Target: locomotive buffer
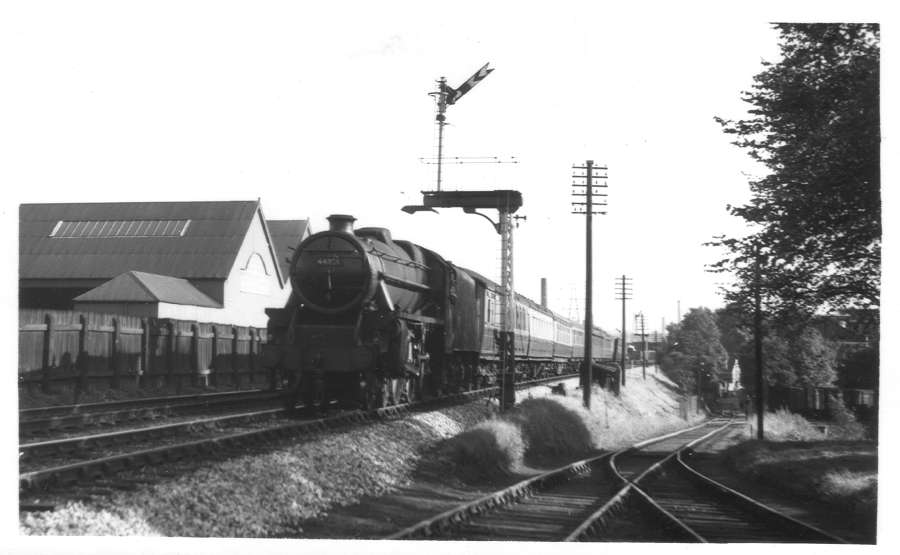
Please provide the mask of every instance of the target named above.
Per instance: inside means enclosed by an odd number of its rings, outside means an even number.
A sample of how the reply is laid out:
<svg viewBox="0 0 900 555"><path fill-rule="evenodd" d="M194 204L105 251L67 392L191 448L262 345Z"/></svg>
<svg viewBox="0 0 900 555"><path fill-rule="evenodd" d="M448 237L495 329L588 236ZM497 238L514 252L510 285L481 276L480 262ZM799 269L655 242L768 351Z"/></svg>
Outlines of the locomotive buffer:
<svg viewBox="0 0 900 555"><path fill-rule="evenodd" d="M522 205L522 194L514 190L495 190L493 191L423 191L423 205L405 205L402 210L410 214L422 211L436 212L435 208L462 208L464 212L479 215L489 220L501 238L501 317L500 330L496 336L500 356L501 378L501 409L511 408L515 403L515 311L513 279L513 251L512 216ZM494 222L486 215L477 210L496 209L499 215L498 222Z"/></svg>

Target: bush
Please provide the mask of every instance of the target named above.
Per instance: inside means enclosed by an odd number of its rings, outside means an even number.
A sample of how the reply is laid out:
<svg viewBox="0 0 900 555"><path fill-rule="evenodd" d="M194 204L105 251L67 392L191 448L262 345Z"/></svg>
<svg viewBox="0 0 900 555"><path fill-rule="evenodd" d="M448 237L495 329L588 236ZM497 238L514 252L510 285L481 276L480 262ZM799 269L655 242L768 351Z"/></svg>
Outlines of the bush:
<svg viewBox="0 0 900 555"><path fill-rule="evenodd" d="M469 481L476 481L502 478L523 467L523 458L526 447L521 431L517 425L503 420L493 419L478 424L450 439L445 443L443 451L447 458L455 465L459 477Z"/></svg>
<svg viewBox="0 0 900 555"><path fill-rule="evenodd" d="M512 421L518 424L522 431L527 446L526 461L530 464L545 464L557 462L561 459L569 459L585 455L597 446L599 438L599 423L593 415L582 407L581 403L573 399L564 398L529 399L522 402L511 416Z"/></svg>
<svg viewBox="0 0 900 555"><path fill-rule="evenodd" d="M764 430L766 439L774 441L808 441L824 439L825 434L802 416L784 409L780 409L774 412L765 413L764 424ZM749 432L749 437L755 437L756 421L753 417Z"/></svg>
<svg viewBox="0 0 900 555"><path fill-rule="evenodd" d="M860 439L866 437L867 433L866 427L858 421L855 415L844 404L840 399L833 395L829 395L828 412L828 416L829 420L832 424L829 435L844 439Z"/></svg>
<svg viewBox="0 0 900 555"><path fill-rule="evenodd" d="M829 439L841 439L850 440L863 439L866 434L865 427L858 423L851 412L844 407L839 401L833 400L829 406L834 408L833 424L829 425L827 431L811 423L802 416L784 409L766 413L764 424L765 439L772 441L811 441ZM755 428L756 420L754 416L750 422L748 437L755 437Z"/></svg>

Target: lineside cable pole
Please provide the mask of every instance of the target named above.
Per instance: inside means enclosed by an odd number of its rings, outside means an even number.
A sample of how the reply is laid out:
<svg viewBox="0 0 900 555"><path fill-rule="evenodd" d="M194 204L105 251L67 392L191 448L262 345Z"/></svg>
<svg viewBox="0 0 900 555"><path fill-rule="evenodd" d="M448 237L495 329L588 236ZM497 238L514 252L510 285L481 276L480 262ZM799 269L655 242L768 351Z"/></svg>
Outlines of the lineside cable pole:
<svg viewBox="0 0 900 555"><path fill-rule="evenodd" d="M756 383L757 391L756 405L757 415L757 440L764 440L765 387L763 355L762 350L762 326L760 261L761 257L759 243L754 243L754 348L757 377Z"/></svg>
<svg viewBox="0 0 900 555"><path fill-rule="evenodd" d="M645 330L644 312L640 312L635 315L635 328L641 331L637 334L642 338L641 347L642 377L646 381L646 340L647 334Z"/></svg>
<svg viewBox="0 0 900 555"><path fill-rule="evenodd" d="M621 385L626 386L626 355L627 347L626 324L626 300L632 299L632 279L623 274L620 278L617 278L616 289L616 300L621 300L622 304L622 327L621 331L622 335L621 364Z"/></svg>
<svg viewBox="0 0 900 555"><path fill-rule="evenodd" d="M581 377L581 382L583 393L583 403L586 409L590 409L591 402L592 372L593 359L592 346L593 329L592 312L592 214L606 214L605 211L594 212L594 196L605 197L596 205L605 207L607 203L605 198L607 194L594 191L594 189L606 188L606 166L594 166L593 160L587 160L584 166L573 166L573 189L572 196L577 197L586 197L584 202L572 201L573 213L586 215L586 286L584 346L584 359ZM596 185L594 179L605 180Z"/></svg>

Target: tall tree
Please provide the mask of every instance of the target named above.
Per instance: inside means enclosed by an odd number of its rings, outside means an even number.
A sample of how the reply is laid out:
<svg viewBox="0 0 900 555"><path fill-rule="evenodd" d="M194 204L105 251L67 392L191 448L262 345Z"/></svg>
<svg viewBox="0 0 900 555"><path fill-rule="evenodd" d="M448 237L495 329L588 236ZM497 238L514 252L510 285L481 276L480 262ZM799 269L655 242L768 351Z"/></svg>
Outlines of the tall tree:
<svg viewBox="0 0 900 555"><path fill-rule="evenodd" d="M789 342L772 330L768 330L767 334L763 339L763 349L764 375L768 384L774 386L782 386L789 387L794 385L797 378L790 353L791 349ZM740 370L740 380L743 388L754 395L757 389L756 366L755 354L752 341L744 344L739 356Z"/></svg>
<svg viewBox="0 0 900 555"><path fill-rule="evenodd" d="M755 285L754 265L758 260L763 268L761 283L768 307L782 313L801 311L808 314L822 308L877 307L880 301L881 227L880 185L879 32L878 24L778 24L782 59L776 63L764 63L764 70L755 76L752 90L743 93L743 99L753 106L750 119L734 121L718 119L727 133L737 136L735 142L769 170L765 176L750 183L752 196L748 205L729 208L731 213L744 219L755 232L744 238L718 238L713 244L725 246L730 254L712 267L714 271L734 271L737 285L728 295L730 301L743 302ZM762 246L758 258L754 254L755 246Z"/></svg>
<svg viewBox="0 0 900 555"><path fill-rule="evenodd" d="M708 308L692 308L677 325L669 325L669 341L667 351L661 361L661 369L685 390L691 394L697 391L697 378L701 377L701 387L718 380L718 374L725 371L727 366L727 354L720 340L720 333L713 314Z"/></svg>
<svg viewBox="0 0 900 555"><path fill-rule="evenodd" d="M794 370L797 376L796 385L807 387L828 387L833 385L837 378L836 365L836 349L828 343L817 329L810 327L803 330L792 342L791 359Z"/></svg>
<svg viewBox="0 0 900 555"><path fill-rule="evenodd" d="M752 339L752 334L748 331L750 327L747 316L734 304L715 310L716 323L721 335L721 342L728 355L727 372L730 373L744 348Z"/></svg>

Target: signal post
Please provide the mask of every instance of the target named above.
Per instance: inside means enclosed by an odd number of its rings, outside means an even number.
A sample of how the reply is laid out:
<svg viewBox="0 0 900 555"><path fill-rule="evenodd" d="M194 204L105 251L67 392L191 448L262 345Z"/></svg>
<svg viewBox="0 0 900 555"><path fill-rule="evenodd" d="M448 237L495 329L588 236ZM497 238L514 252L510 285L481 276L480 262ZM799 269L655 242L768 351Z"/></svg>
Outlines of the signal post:
<svg viewBox="0 0 900 555"><path fill-rule="evenodd" d="M522 194L514 190L474 191L442 191L443 129L446 124L446 113L448 106L453 105L469 91L493 71L486 63L467 80L456 88L450 87L443 76L438 82L438 90L431 93L437 103L438 149L436 191L422 191L423 204L403 206L402 210L410 214L422 211L436 212L435 208L462 208L465 213L480 215L489 221L501 238L501 319L500 328L495 337L500 355L501 377L501 389L500 404L502 409L511 408L515 403L515 308L513 280L513 237L512 226L513 214L522 206ZM478 210L497 209L498 221L494 222L491 218Z"/></svg>
<svg viewBox="0 0 900 555"><path fill-rule="evenodd" d="M522 205L522 194L514 190L496 190L492 191L423 191L423 205L404 206L402 210L411 214L422 211L437 211L433 208L462 208L465 213L480 215L489 221L501 238L501 316L500 329L497 333L496 339L500 355L501 377L501 393L500 404L503 409L511 408L515 403L515 309L513 279L513 215ZM499 218L497 222L478 210L497 209Z"/></svg>

